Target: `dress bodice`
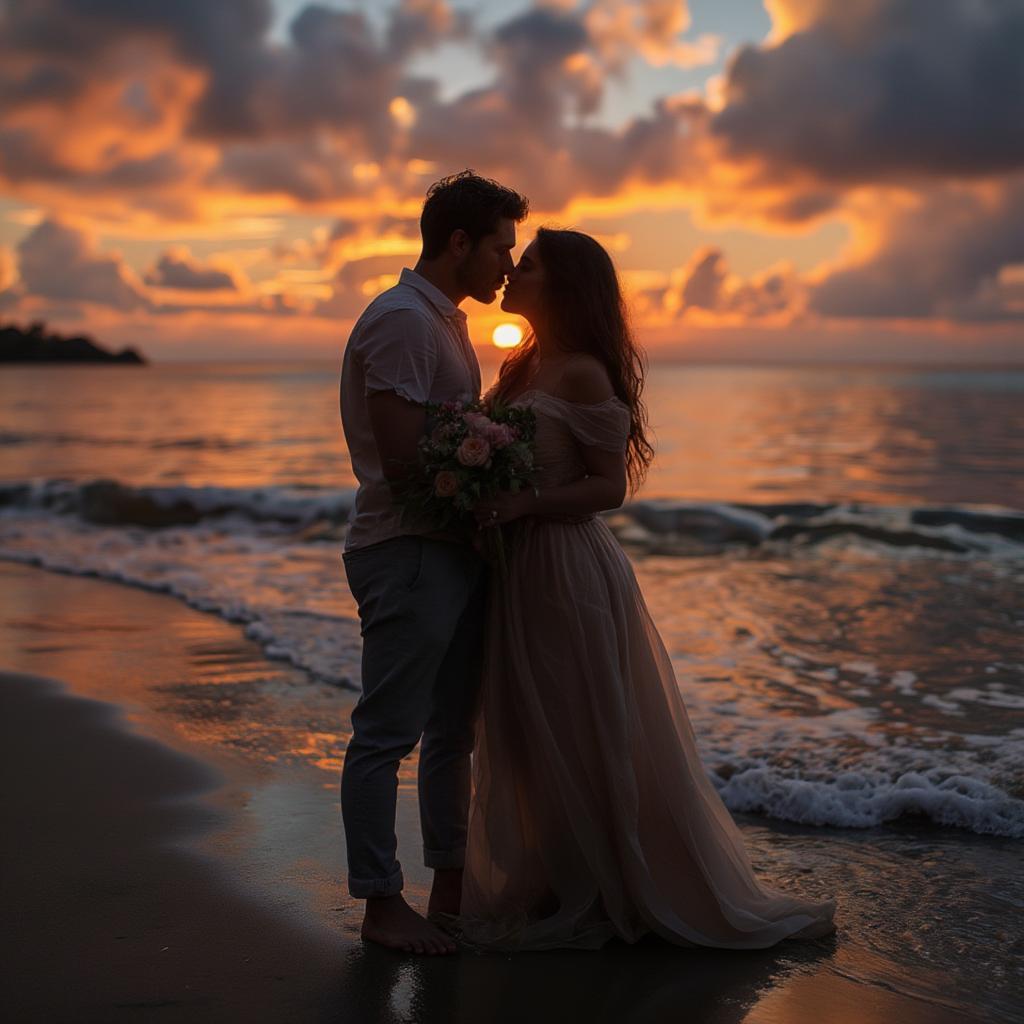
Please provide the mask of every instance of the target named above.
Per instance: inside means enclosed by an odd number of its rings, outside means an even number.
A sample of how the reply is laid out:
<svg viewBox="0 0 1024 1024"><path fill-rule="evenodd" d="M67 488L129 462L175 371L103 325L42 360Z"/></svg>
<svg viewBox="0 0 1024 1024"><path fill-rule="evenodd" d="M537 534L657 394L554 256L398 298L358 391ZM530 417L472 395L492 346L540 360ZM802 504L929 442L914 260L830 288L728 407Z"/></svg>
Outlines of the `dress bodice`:
<svg viewBox="0 0 1024 1024"><path fill-rule="evenodd" d="M587 404L573 403L544 391L533 389L518 396L511 405L530 407L536 416L535 464L538 468L537 485L542 488L556 486L577 480L586 475L582 446L593 446L612 451L624 451L628 440L631 419L629 407L614 395L601 403Z"/></svg>

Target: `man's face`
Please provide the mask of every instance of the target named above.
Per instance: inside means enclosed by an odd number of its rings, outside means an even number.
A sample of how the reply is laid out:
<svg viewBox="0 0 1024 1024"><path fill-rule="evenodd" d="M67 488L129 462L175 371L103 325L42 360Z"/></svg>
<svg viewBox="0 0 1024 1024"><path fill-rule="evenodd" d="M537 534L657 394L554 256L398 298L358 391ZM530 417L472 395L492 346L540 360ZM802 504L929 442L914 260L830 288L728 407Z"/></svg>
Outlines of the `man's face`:
<svg viewBox="0 0 1024 1024"><path fill-rule="evenodd" d="M509 218L501 218L494 232L483 237L474 245L469 248L456 268L459 283L469 296L482 303L492 303L514 265L511 254L516 244L515 222Z"/></svg>

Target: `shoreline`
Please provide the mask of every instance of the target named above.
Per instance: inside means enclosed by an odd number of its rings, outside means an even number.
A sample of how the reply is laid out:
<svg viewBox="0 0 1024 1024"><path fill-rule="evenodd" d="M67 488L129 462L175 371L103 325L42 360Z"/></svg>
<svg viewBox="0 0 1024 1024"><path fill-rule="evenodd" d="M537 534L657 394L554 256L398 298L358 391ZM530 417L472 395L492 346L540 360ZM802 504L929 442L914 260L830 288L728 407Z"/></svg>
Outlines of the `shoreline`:
<svg viewBox="0 0 1024 1024"><path fill-rule="evenodd" d="M268 981L272 980L277 1012L289 1019L317 1019L331 1005L337 944L310 928L301 929L268 907L236 893L224 868L189 847L204 832L222 826L224 815L199 799L225 781L222 774L205 764L128 730L117 706L80 697L44 678L7 674L0 677L0 701L5 729L2 757L9 779L32 772L31 785L14 787L4 802L4 819L17 844L5 844L2 873L8 887L6 910L13 934L5 958L5 1006L12 1020L106 1020L114 1013L139 1020L155 1009L174 1019L199 1019L209 1011L221 1019L262 1019ZM38 745L42 735L59 755L48 759Z"/></svg>
<svg viewBox="0 0 1024 1024"><path fill-rule="evenodd" d="M737 1024L795 1024L821 1018L865 1024L900 1019L908 1024L987 1020L873 984L842 976L845 936L834 947L790 942L762 951L678 950L660 943L613 944L600 952L413 958L362 944L357 937L361 906L346 895L335 772L353 695L308 683L296 669L267 661L238 628L166 596L11 563L0 563L0 636L7 641L0 681L8 776L19 781L7 805L10 869L20 941L4 1002L26 1019L67 1020L109 1019L232 1020L244 1012L250 1020L445 1021L596 1018L652 1021L677 1019L681 1007L695 1020ZM398 832L410 903L423 906L428 878L420 857L413 772L402 770ZM779 856L799 860L794 829L794 842Z"/></svg>

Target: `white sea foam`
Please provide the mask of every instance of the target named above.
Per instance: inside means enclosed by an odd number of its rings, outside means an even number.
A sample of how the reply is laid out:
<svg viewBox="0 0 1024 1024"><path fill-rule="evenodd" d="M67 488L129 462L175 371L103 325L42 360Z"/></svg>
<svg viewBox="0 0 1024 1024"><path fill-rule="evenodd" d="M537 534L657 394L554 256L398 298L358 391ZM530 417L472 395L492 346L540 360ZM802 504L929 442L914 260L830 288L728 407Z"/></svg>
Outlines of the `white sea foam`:
<svg viewBox="0 0 1024 1024"><path fill-rule="evenodd" d="M983 781L936 767L923 772L906 772L895 777L885 772L850 771L828 779L816 780L794 776L761 763L733 773L727 780L711 775L725 804L735 812L757 812L802 824L860 827L876 826L908 814L922 815L938 824L964 828L972 832L1024 839L1024 802Z"/></svg>
<svg viewBox="0 0 1024 1024"><path fill-rule="evenodd" d="M1024 710L1024 696L1004 693L996 685L982 689L967 687L958 687L947 692L946 696L947 700L962 702L974 702L994 707L1020 710Z"/></svg>
<svg viewBox="0 0 1024 1024"><path fill-rule="evenodd" d="M274 533L261 533L248 518L225 518L217 524L149 530L92 526L66 516L44 515L0 515L0 556L57 571L99 577L173 595L193 607L244 625L251 638L259 642L268 657L289 661L324 682L358 689L360 639L355 608L346 584L337 543L290 544Z"/></svg>
<svg viewBox="0 0 1024 1024"><path fill-rule="evenodd" d="M890 678L890 685L898 692L903 695L913 695L915 692L915 684L917 677L914 672L905 670L894 672Z"/></svg>
<svg viewBox="0 0 1024 1024"><path fill-rule="evenodd" d="M961 716L965 713L958 703L944 698L936 694L925 694L920 699L921 703L935 708L945 714L950 715Z"/></svg>

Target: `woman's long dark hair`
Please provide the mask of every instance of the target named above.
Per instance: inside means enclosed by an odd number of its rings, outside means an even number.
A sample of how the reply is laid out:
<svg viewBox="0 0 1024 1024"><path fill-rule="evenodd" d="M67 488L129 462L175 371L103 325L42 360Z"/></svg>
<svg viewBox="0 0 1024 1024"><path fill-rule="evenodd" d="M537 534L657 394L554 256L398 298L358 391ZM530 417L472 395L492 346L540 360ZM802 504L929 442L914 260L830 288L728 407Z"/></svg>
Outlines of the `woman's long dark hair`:
<svg viewBox="0 0 1024 1024"><path fill-rule="evenodd" d="M597 357L608 371L616 396L631 409L631 421L626 458L630 494L637 492L655 451L649 440L647 411L641 397L647 360L634 341L616 271L608 253L593 237L578 231L540 227L536 235L537 248L544 275L544 317L560 347L566 351L585 352ZM515 393L526 374L529 360L537 350L537 339L532 333L503 360L493 394L496 399Z"/></svg>

